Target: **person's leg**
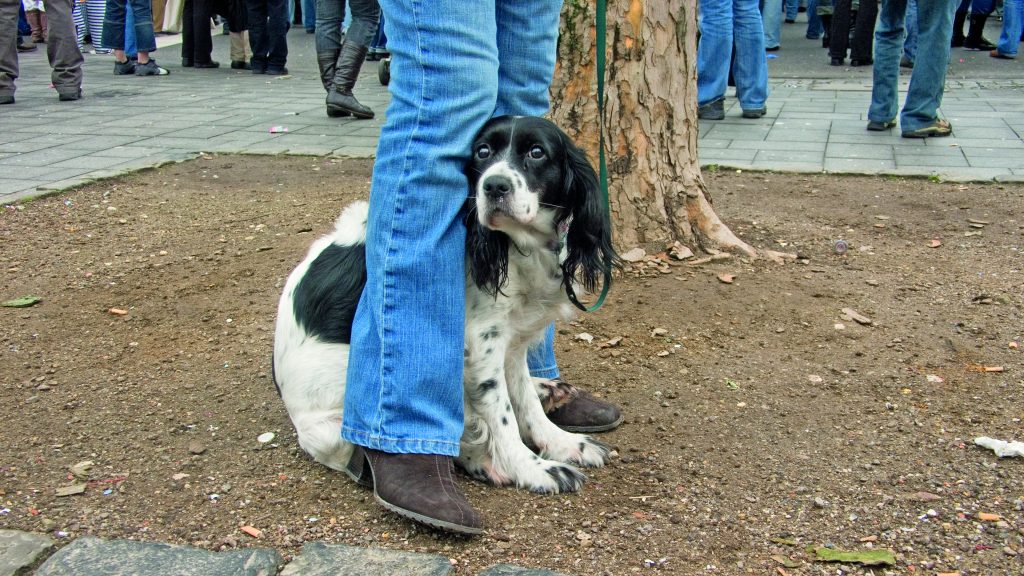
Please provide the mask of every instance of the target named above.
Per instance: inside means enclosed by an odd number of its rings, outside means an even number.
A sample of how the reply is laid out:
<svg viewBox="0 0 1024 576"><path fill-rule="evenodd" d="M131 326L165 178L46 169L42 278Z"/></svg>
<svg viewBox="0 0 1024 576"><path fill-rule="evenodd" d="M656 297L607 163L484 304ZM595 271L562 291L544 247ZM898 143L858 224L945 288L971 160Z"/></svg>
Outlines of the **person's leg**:
<svg viewBox="0 0 1024 576"><path fill-rule="evenodd" d="M130 59L137 59L138 51L138 44L136 40L135 29L135 19L133 10L131 4L126 5L125 32L125 54Z"/></svg>
<svg viewBox="0 0 1024 576"><path fill-rule="evenodd" d="M1018 47L1024 23L1024 0L1004 0L1003 15L1003 24L1000 36L998 40L996 51L992 56L1016 57L1018 51Z"/></svg>
<svg viewBox="0 0 1024 576"><path fill-rule="evenodd" d="M914 67L905 103L900 115L901 128L904 133L920 129L935 123L944 88L944 81L948 65L950 48L947 41L950 36L953 16L953 4L945 1L939 2L918 2L918 48L920 53L929 55L928 57L918 58Z"/></svg>
<svg viewBox="0 0 1024 576"><path fill-rule="evenodd" d="M734 14L734 28L735 58L733 62L736 87L736 95L743 111L752 114L764 109L768 93L767 81L768 77L766 56L761 31L761 14L757 11L757 0L732 0L732 10Z"/></svg>
<svg viewBox="0 0 1024 576"><path fill-rule="evenodd" d="M872 61L872 47L874 30L878 11L878 0L861 0L857 14L854 35L850 48L851 65L857 66L870 65Z"/></svg>
<svg viewBox="0 0 1024 576"><path fill-rule="evenodd" d="M903 47L903 56L901 60L901 66L905 65L904 61L912 65L916 58L917 48L917 0L908 0L907 5L905 21L906 37Z"/></svg>
<svg viewBox="0 0 1024 576"><path fill-rule="evenodd" d="M306 29L307 33L315 33L317 12L316 7L317 0L302 0L302 16L304 28Z"/></svg>
<svg viewBox="0 0 1024 576"><path fill-rule="evenodd" d="M195 44L195 20L194 15L196 3L203 0L183 0L182 23L181 38L182 36L181 54L183 67L190 67L194 66L196 53Z"/></svg>
<svg viewBox="0 0 1024 576"><path fill-rule="evenodd" d="M851 0L835 0L832 21L832 30L830 38L829 53L832 65L842 65L847 55L849 40L849 32L851 21Z"/></svg>
<svg viewBox="0 0 1024 576"><path fill-rule="evenodd" d="M698 106L706 106L724 98L727 86L729 66L732 59L734 38L733 33L733 7L731 1L725 2L718 0L699 0L698 21L700 36L697 53L697 72Z"/></svg>
<svg viewBox="0 0 1024 576"><path fill-rule="evenodd" d="M267 0L245 0L247 8L250 44L252 54L251 59L252 72L262 74L266 72L268 47L267 30Z"/></svg>
<svg viewBox="0 0 1024 576"><path fill-rule="evenodd" d="M542 341L529 348L527 358L530 375L536 378L555 379L560 378L560 372L553 347L554 343L555 326L552 322L545 331L544 338Z"/></svg>
<svg viewBox="0 0 1024 576"><path fill-rule="evenodd" d="M875 32L875 40L872 93L868 114L869 121L877 123L880 128L887 129L892 127L898 110L898 95L897 86L899 71L899 56L904 39L905 19L907 0L886 0L882 6Z"/></svg>
<svg viewBox="0 0 1024 576"><path fill-rule="evenodd" d="M61 100L78 100L81 96L81 88L83 75L82 68L84 61L81 51L78 49L74 24L72 17L72 0L46 0L45 5L48 16L49 35L47 45L47 56L52 69L51 81Z"/></svg>
<svg viewBox="0 0 1024 576"><path fill-rule="evenodd" d="M211 19L210 5L208 0L192 0L195 4L192 14L192 23L194 38L193 56L196 66L203 65L213 67L212 52Z"/></svg>
<svg viewBox="0 0 1024 576"><path fill-rule="evenodd" d="M782 14L782 0L765 0L761 14L763 26L763 42L766 50L771 50L776 49L780 47L781 26ZM723 0L719 3L729 5L729 0Z"/></svg>
<svg viewBox="0 0 1024 576"><path fill-rule="evenodd" d="M796 20L799 10L800 0L785 0L785 17L787 23L792 23Z"/></svg>
<svg viewBox="0 0 1024 576"><path fill-rule="evenodd" d="M352 23L345 35L343 44L339 53L331 89L328 93L326 103L328 114L351 114L357 118L366 119L373 118L375 114L371 109L358 102L352 91L372 40L376 32L380 14L380 8L377 0L349 0L348 4L352 18Z"/></svg>
<svg viewBox="0 0 1024 576"><path fill-rule="evenodd" d="M152 22L152 18L151 5L149 0L130 0L132 10L134 17L134 23L133 28L135 35L135 40L140 63L146 63L149 59L149 53L156 51L157 47Z"/></svg>
<svg viewBox="0 0 1024 576"><path fill-rule="evenodd" d="M807 15L808 23L805 35L806 39L816 39L821 38L823 31L823 22L817 10L818 0L808 0L807 9Z"/></svg>
<svg viewBox="0 0 1024 576"><path fill-rule="evenodd" d="M19 67L17 51L18 22L20 2L0 2L0 104L14 104L15 82L19 74Z"/></svg>
<svg viewBox="0 0 1024 576"><path fill-rule="evenodd" d="M290 21L286 16L286 4L291 4L294 0L268 0L267 5L267 66L268 72L284 73L288 54L287 35L290 25Z"/></svg>
<svg viewBox="0 0 1024 576"><path fill-rule="evenodd" d="M985 25L988 18L995 8L995 4L994 0L972 0L971 9L969 31L965 38L963 48L970 50L994 50L996 46L983 36Z"/></svg>
<svg viewBox="0 0 1024 576"><path fill-rule="evenodd" d="M345 0L316 0L315 42L318 66L321 78L325 91L330 92L332 88L338 58L341 48L341 25L344 19L345 11Z"/></svg>
<svg viewBox="0 0 1024 576"><path fill-rule="evenodd" d="M963 30L970 6L972 0L961 0L956 9L952 28L951 39L951 47L962 47L965 40L965 36Z"/></svg>

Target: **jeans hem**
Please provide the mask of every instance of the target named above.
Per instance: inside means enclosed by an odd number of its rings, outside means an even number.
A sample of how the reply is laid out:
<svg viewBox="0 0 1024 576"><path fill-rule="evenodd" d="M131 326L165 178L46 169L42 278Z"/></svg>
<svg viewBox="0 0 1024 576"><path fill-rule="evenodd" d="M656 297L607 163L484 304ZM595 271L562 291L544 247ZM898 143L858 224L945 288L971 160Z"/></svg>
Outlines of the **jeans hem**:
<svg viewBox="0 0 1024 576"><path fill-rule="evenodd" d="M408 454L425 454L451 456L458 456L460 449L460 443L443 440L404 438L394 438L378 436L362 431L342 426L341 435L344 440L360 446L389 453Z"/></svg>
<svg viewBox="0 0 1024 576"><path fill-rule="evenodd" d="M549 379L547 380L555 379L560 377L560 372L557 366L556 367L536 369L531 368L529 371L531 377Z"/></svg>

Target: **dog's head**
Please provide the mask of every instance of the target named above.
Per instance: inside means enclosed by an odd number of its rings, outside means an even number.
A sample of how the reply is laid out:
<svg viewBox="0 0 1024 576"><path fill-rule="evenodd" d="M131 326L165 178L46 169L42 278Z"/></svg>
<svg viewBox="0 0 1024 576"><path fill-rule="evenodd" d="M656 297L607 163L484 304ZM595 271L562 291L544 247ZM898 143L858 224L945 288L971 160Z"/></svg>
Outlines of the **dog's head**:
<svg viewBox="0 0 1024 576"><path fill-rule="evenodd" d="M576 281L591 291L620 262L611 245L610 222L595 173L585 154L555 124L542 118L502 116L490 120L480 131L474 141L466 171L470 186L467 216L467 253L472 276L477 286L495 295L506 281L510 240L519 250L550 249L559 243L559 231L569 227L565 236L566 254L561 266L565 283Z"/></svg>

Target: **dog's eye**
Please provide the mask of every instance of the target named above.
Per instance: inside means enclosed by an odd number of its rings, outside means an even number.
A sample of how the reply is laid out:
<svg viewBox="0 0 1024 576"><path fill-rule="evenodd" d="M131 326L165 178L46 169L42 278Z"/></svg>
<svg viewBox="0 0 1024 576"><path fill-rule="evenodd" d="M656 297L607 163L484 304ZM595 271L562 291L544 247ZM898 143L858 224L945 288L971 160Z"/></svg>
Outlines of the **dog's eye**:
<svg viewBox="0 0 1024 576"><path fill-rule="evenodd" d="M478 147L476 151L476 157L479 159L484 160L490 157L491 153L491 150L489 146L485 144Z"/></svg>
<svg viewBox="0 0 1024 576"><path fill-rule="evenodd" d="M543 159L546 155L544 149L539 146L533 146L530 150L529 154L530 158L535 159Z"/></svg>

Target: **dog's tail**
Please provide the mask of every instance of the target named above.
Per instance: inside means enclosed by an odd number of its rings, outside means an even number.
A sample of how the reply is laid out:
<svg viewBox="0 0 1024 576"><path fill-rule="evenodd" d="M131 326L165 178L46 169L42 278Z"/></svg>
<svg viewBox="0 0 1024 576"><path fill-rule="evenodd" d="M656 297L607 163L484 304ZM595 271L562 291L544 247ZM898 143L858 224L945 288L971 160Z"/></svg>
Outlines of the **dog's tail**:
<svg viewBox="0 0 1024 576"><path fill-rule="evenodd" d="M352 203L344 208L335 223L335 230L330 236L333 243L342 246L350 246L365 243L366 231L369 207L367 202L360 200Z"/></svg>

